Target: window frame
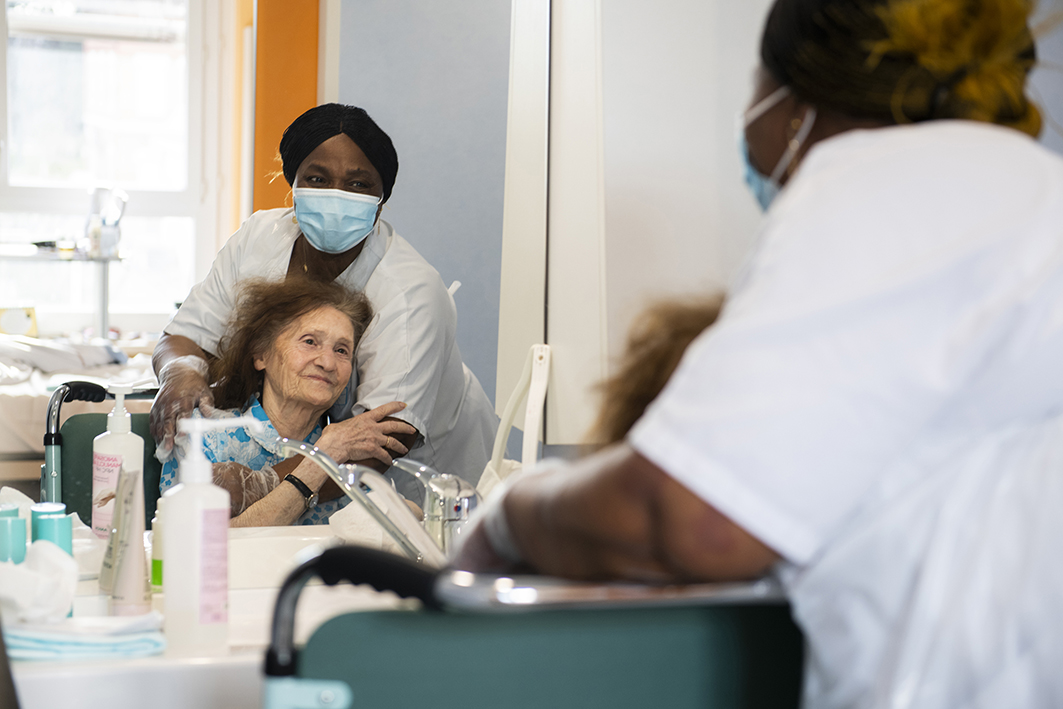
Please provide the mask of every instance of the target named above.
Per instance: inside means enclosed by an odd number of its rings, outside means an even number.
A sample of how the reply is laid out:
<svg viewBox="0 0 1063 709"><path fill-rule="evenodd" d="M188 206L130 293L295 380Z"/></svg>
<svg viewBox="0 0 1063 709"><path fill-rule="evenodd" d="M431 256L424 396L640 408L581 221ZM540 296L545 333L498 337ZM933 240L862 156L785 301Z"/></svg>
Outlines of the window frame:
<svg viewBox="0 0 1063 709"><path fill-rule="evenodd" d="M218 232L231 222L228 208L234 181L220 172L224 161L218 157L231 153L233 132L224 128L231 125L233 78L222 70L232 66L232 42L225 42L226 31L232 32L235 25L234 0L188 0L188 23L186 41L188 64L188 176L186 188L180 191L126 190L130 200L125 216L142 217L184 217L193 219L195 251L195 282L200 281L207 273L220 245L230 234ZM8 177L7 6L5 1L0 16L0 35L3 39L3 49L0 53L0 212L17 212L83 216L87 214L88 196L85 188L12 186ZM172 314L155 312L111 313L110 322L123 330L160 331ZM91 313L51 313L50 318L64 330L76 330L91 324Z"/></svg>

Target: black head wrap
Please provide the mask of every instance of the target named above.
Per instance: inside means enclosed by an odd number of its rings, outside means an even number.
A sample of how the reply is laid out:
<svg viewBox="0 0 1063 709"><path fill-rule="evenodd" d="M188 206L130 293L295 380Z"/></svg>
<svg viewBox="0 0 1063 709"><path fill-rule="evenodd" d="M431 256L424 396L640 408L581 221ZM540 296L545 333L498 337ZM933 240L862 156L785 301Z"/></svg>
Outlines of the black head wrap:
<svg viewBox="0 0 1063 709"><path fill-rule="evenodd" d="M761 62L776 81L791 88L799 100L857 117L900 123L952 118L989 121L1013 127L1036 137L1041 127L1041 113L1026 96L1026 79L1036 62L1036 51L1028 20L1034 5L1028 0L928 0L920 3L897 0L776 0L767 18L761 44Z"/></svg>
<svg viewBox="0 0 1063 709"><path fill-rule="evenodd" d="M347 135L363 152L379 173L383 182L383 203L389 199L396 178L398 167L397 154L390 138L361 108L329 102L308 110L292 122L284 132L279 147L282 163L283 174L289 185L293 185L298 167L323 142L341 133Z"/></svg>

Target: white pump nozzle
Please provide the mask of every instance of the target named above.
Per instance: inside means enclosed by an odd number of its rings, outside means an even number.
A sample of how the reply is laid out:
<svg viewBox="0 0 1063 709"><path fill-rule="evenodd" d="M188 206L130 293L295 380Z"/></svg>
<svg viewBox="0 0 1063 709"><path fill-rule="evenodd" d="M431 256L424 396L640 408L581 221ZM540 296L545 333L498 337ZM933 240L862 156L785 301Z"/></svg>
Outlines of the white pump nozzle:
<svg viewBox="0 0 1063 709"><path fill-rule="evenodd" d="M131 417L124 405L124 397L131 394L133 390L130 386L112 384L108 386L108 392L114 396L116 404L113 410L108 414L107 425L108 432L115 433L129 433L131 430Z"/></svg>
<svg viewBox="0 0 1063 709"><path fill-rule="evenodd" d="M205 457L202 437L205 431L244 427L256 432L265 431L262 422L252 416L219 419L193 418L178 419L178 430L190 436L189 456L180 464L180 483L212 483L212 467L210 461Z"/></svg>

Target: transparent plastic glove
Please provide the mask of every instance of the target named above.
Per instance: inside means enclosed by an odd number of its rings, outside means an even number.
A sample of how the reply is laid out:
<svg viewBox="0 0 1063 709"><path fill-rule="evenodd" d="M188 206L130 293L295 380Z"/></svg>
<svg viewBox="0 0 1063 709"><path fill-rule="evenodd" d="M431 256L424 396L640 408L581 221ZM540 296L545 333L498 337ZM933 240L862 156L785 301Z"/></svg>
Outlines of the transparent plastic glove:
<svg viewBox="0 0 1063 709"><path fill-rule="evenodd" d="M192 354L171 359L158 373L160 387L150 413L150 431L157 443L156 458L163 463L172 458L178 418L189 417L194 409L198 407L204 416L209 417L213 414L213 396L207 379L208 371L207 361Z"/></svg>
<svg viewBox="0 0 1063 709"><path fill-rule="evenodd" d="M326 426L317 446L339 462L343 462L376 459L389 466L393 463L392 454L405 455L409 450L393 436L414 434L418 431L410 424L396 420L383 420L407 407L403 402L390 402L346 420Z"/></svg>
<svg viewBox="0 0 1063 709"><path fill-rule="evenodd" d="M230 492L231 502L231 517L235 517L276 488L280 481L279 477L271 467L267 466L260 470L253 470L236 462L226 462L213 464L213 483Z"/></svg>
<svg viewBox="0 0 1063 709"><path fill-rule="evenodd" d="M474 511L469 522L450 551L450 561L453 568L477 572L492 572L503 573L521 569L527 566L510 525L505 506L505 499L510 490L519 483L563 469L566 465L564 461L556 459L547 459L530 468L518 470L499 484L488 499Z"/></svg>
<svg viewBox="0 0 1063 709"><path fill-rule="evenodd" d="M476 572L505 572L518 567L522 561L522 556L512 536L504 505L505 494L514 483L519 474L511 477L501 484L501 490L473 513L471 520L450 552L451 564L454 568Z"/></svg>

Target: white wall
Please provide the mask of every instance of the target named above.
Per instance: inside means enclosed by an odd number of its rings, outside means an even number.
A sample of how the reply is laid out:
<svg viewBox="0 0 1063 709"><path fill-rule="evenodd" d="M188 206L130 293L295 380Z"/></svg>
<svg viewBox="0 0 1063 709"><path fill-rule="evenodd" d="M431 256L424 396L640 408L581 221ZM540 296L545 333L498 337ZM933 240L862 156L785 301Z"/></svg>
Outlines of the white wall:
<svg viewBox="0 0 1063 709"><path fill-rule="evenodd" d="M554 350L554 369L547 406L547 444L580 443L597 407L591 387L608 373L611 360L620 353L632 317L652 300L672 295L705 292L724 287L737 269L755 233L759 213L742 182L733 120L750 96L761 27L771 0L660 0L652 4L633 0L555 0L552 4L552 35L547 340Z"/></svg>
<svg viewBox="0 0 1063 709"><path fill-rule="evenodd" d="M652 5L634 0L613 0L603 4L603 64L606 256L609 356L619 355L632 317L655 298L722 288L727 284L751 242L760 214L742 181L734 127L735 116L749 98L761 27L770 0L721 1L673 0Z"/></svg>

